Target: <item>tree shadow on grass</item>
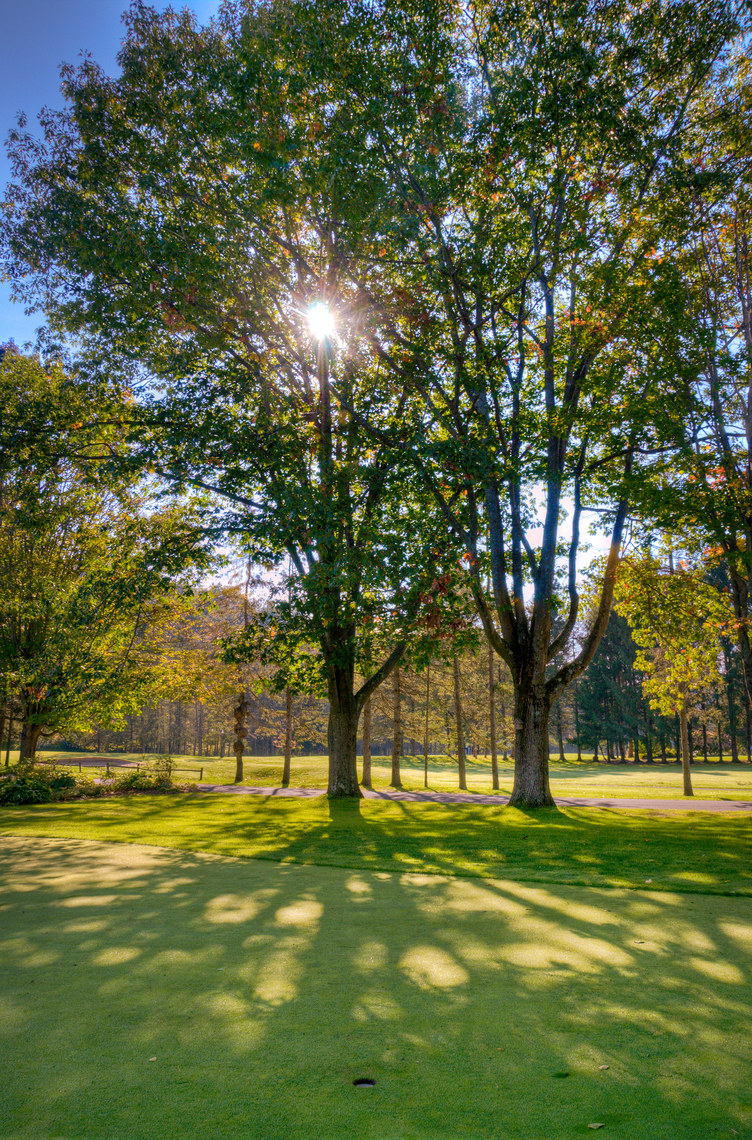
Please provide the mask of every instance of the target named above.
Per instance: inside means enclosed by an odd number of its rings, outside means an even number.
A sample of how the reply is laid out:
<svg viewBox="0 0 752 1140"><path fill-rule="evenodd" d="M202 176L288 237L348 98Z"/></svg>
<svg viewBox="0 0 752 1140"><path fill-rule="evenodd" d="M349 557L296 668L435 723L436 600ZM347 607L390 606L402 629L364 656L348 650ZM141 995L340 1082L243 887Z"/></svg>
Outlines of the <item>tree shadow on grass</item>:
<svg viewBox="0 0 752 1140"><path fill-rule="evenodd" d="M258 1140L371 1137L381 1140L504 1137L551 1140L587 1133L588 1123L604 1122L611 1137L695 1140L698 1136L748 1134L752 1121L746 1085L752 1053L747 1027L752 1016L752 901L480 880L233 860L123 845L26 839L0 843L0 952L3 964L0 1041L5 1061L2 1136L131 1137L143 1140L177 1136L250 1137ZM339 826L357 806L337 804L323 827ZM357 1090L352 1082L366 1076L377 1081L373 1090Z"/></svg>

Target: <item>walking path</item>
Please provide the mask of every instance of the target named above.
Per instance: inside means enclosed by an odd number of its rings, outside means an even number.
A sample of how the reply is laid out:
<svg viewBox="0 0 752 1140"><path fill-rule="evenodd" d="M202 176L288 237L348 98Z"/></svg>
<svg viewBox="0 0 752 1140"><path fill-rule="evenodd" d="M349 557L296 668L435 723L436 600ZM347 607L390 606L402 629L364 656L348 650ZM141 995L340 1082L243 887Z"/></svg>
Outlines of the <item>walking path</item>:
<svg viewBox="0 0 752 1140"><path fill-rule="evenodd" d="M555 797L556 806L599 807L622 809L673 810L723 812L752 811L752 800L742 801L722 800L670 799ZM409 802L428 802L446 804L485 804L503 806L509 802L509 796L500 795L398 790L377 790L361 788L364 798ZM256 787L241 785L202 784L197 785L200 791L285 798L290 797L317 797L323 795L323 789L312 788Z"/></svg>

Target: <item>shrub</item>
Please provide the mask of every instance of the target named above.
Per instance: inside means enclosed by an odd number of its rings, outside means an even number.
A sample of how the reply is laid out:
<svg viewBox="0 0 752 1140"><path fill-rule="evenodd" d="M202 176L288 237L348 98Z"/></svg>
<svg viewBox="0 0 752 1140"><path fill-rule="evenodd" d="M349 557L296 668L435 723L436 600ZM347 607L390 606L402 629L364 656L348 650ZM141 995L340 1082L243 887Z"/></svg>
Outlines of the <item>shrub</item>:
<svg viewBox="0 0 752 1140"><path fill-rule="evenodd" d="M116 791L140 791L153 790L156 785L154 777L147 771L136 769L132 769L119 776L111 783L110 787Z"/></svg>
<svg viewBox="0 0 752 1140"><path fill-rule="evenodd" d="M0 804L30 804L51 802L53 798L53 792L48 774L40 771L34 770L29 767L22 770L17 768L0 778Z"/></svg>

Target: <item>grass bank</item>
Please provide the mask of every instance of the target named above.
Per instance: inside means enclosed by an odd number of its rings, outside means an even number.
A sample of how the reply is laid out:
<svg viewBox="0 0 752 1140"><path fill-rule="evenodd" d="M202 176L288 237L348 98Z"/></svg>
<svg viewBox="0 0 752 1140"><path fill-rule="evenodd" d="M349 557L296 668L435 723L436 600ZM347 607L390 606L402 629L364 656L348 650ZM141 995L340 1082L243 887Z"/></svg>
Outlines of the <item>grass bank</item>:
<svg viewBox="0 0 752 1140"><path fill-rule="evenodd" d="M362 870L403 871L614 887L634 887L725 894L752 894L752 817L686 813L664 813L584 808L549 809L528 813L503 807L374 801L338 802L324 798L290 799L198 793L172 796L151 796L0 809L0 835L99 840L143 844L290 863L329 865Z"/></svg>

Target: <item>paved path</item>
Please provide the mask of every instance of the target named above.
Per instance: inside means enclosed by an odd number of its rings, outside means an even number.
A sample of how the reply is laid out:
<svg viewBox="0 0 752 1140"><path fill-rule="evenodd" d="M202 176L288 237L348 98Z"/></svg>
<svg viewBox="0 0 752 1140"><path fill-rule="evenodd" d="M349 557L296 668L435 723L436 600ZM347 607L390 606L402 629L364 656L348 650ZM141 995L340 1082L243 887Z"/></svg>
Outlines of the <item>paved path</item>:
<svg viewBox="0 0 752 1140"><path fill-rule="evenodd" d="M745 801L684 799L661 800L656 799L561 797L555 797L556 806L601 807L620 809L674 810L725 812L752 812L752 800ZM447 804L485 804L502 806L508 803L510 797L502 795L472 794L448 792L428 792L400 790L375 790L362 788L363 798L410 802L427 802ZM296 797L312 798L323 795L323 789L311 788L256 787L239 785L198 784L199 791L275 797L280 798Z"/></svg>

